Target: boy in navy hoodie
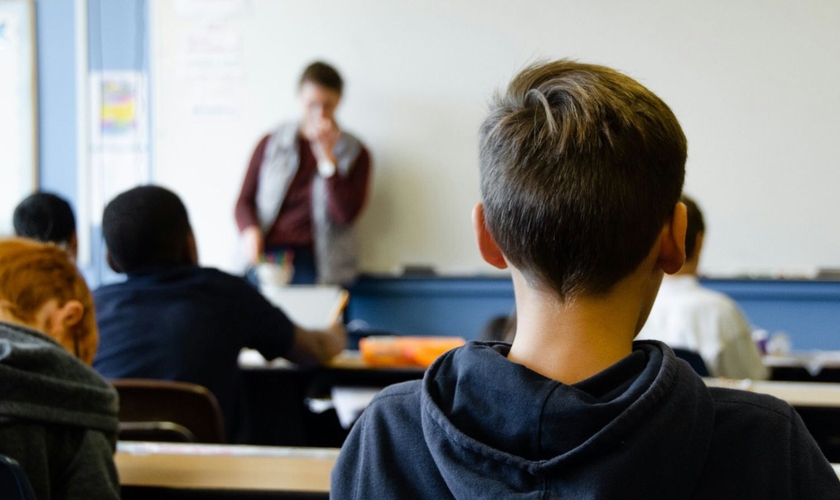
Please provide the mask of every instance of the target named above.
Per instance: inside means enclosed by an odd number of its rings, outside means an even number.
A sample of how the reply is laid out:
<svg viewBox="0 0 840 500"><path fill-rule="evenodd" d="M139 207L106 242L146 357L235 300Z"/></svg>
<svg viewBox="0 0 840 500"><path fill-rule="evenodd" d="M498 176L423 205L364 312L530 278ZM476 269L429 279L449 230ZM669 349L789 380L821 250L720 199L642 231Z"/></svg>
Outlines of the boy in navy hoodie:
<svg viewBox="0 0 840 500"><path fill-rule="evenodd" d="M529 67L515 77L504 94L497 96L480 130L481 201L472 213L480 253L491 266L511 269L517 303L517 334L513 344L472 343L443 355L430 367L423 380L393 386L381 392L354 427L332 473L333 498L534 498L612 499L840 498L840 482L793 409L776 398L740 391L710 388L662 342L633 342L648 316L664 273L677 273L685 259L686 208L679 200L684 178L687 142L675 117L666 104L639 83L609 68L561 60Z"/></svg>

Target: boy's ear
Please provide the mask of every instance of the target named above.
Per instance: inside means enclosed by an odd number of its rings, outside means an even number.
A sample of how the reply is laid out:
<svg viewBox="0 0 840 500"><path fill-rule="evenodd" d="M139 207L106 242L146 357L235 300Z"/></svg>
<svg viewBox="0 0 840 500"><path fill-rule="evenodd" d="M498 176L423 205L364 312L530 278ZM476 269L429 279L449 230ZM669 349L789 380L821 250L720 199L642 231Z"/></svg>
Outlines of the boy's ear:
<svg viewBox="0 0 840 500"><path fill-rule="evenodd" d="M70 352L79 357L78 340L79 331L78 327L82 320L85 310L83 304L78 300L73 299L68 301L63 305L54 307L50 311L43 328L44 332L56 340Z"/></svg>
<svg viewBox="0 0 840 500"><path fill-rule="evenodd" d="M476 235L478 247L481 255L484 260L491 265L500 269L504 269L508 267L507 262L498 245L486 226L484 212L482 203L478 203L474 208L472 214L473 225Z"/></svg>
<svg viewBox="0 0 840 500"><path fill-rule="evenodd" d="M199 261L197 245L194 234L191 229L190 231L187 244L187 254L188 263L195 265L198 265Z"/></svg>
<svg viewBox="0 0 840 500"><path fill-rule="evenodd" d="M54 325L60 325L64 330L69 330L76 326L83 318L85 309L82 303L78 300L73 299L68 301L63 305L59 307L54 311L52 321Z"/></svg>
<svg viewBox="0 0 840 500"><path fill-rule="evenodd" d="M671 217L663 229L660 251L658 262L663 271L668 274L673 274L679 271L686 261L685 248L685 244L687 225L687 211L686 207L682 202L678 202L675 206Z"/></svg>
<svg viewBox="0 0 840 500"><path fill-rule="evenodd" d="M119 265L114 261L109 251L106 250L106 261L111 269L115 272L119 274L123 274L123 271Z"/></svg>

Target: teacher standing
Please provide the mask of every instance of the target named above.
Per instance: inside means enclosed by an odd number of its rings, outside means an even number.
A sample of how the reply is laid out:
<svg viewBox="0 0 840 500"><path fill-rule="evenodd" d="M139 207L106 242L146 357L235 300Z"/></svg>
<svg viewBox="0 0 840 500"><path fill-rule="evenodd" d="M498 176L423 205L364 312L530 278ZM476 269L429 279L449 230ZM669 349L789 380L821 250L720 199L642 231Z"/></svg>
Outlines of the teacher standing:
<svg viewBox="0 0 840 500"><path fill-rule="evenodd" d="M253 153L235 209L235 217L244 242L247 255L253 265L266 258L279 261L290 258L293 264L292 284L349 284L357 275L358 254L354 224L364 204L367 193L371 167L370 154L358 139L339 128L334 116L342 98L343 80L333 66L316 61L307 67L300 78L299 99L302 109L301 121L284 123L260 140Z"/></svg>

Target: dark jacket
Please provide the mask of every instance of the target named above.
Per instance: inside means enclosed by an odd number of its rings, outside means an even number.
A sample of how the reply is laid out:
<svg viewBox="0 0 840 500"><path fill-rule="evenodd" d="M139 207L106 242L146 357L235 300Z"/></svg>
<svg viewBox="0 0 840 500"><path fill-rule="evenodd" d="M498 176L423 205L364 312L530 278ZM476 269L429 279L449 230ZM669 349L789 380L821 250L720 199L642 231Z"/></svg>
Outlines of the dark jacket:
<svg viewBox="0 0 840 500"><path fill-rule="evenodd" d="M93 293L100 340L93 367L107 379L132 378L171 380L198 384L207 387L217 398L224 414L228 439L236 440L239 414L240 374L237 360L242 347L256 348L267 360L289 355L294 343L294 326L286 315L241 278L217 270L190 265L176 265L150 268L130 274L126 281L101 287Z"/></svg>
<svg viewBox="0 0 840 500"><path fill-rule="evenodd" d="M657 342L636 342L633 354L599 374L572 386L553 381L506 359L508 344L470 343L439 358L421 380L388 387L377 396L351 431L332 474L332 498L426 498L609 499L643 498L647 499L840 498L840 482L795 412L788 404L769 396L733 390L708 388L686 363L677 359L669 347Z"/></svg>
<svg viewBox="0 0 840 500"><path fill-rule="evenodd" d="M0 322L0 453L16 459L25 470L39 500L74 499L119 499L119 483L113 459L118 425L116 392L106 381L48 336L27 328Z"/></svg>

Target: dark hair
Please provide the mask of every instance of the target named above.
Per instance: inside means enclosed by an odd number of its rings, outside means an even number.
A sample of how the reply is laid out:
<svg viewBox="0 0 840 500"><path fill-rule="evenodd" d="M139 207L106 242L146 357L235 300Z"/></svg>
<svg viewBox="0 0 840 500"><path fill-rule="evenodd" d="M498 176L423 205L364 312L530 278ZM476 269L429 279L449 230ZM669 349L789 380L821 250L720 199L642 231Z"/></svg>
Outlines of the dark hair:
<svg viewBox="0 0 840 500"><path fill-rule="evenodd" d="M300 78L299 86L301 86L306 82L311 82L336 92L341 95L343 91L343 81L337 70L332 66L326 63L320 61L316 61L307 66Z"/></svg>
<svg viewBox="0 0 840 500"><path fill-rule="evenodd" d="M14 212L13 219L14 230L18 236L32 239L43 242L50 242L58 244L65 244L71 241L76 232L75 218L70 204L62 198L54 194L41 192L30 195L18 204Z"/></svg>
<svg viewBox="0 0 840 500"><path fill-rule="evenodd" d="M705 232L705 222L701 211L699 207L693 199L684 194L680 200L686 205L687 211L687 224L685 250L687 259L691 259L695 257L697 238L699 234Z"/></svg>
<svg viewBox="0 0 840 500"><path fill-rule="evenodd" d="M189 238L192 232L186 209L179 197L173 192L158 186L141 186L129 190L115 197L104 209L102 224L103 235L112 261L121 271L127 273L146 266L184 263L189 253Z"/></svg>
<svg viewBox="0 0 840 500"><path fill-rule="evenodd" d="M479 155L482 194L487 227L509 261L520 270L533 286L548 287L564 298L577 295L604 293L635 269L646 256L679 199L683 183L687 144L679 123L667 105L638 82L610 68L563 60L527 67L514 78L504 94L497 94L481 127Z"/></svg>

